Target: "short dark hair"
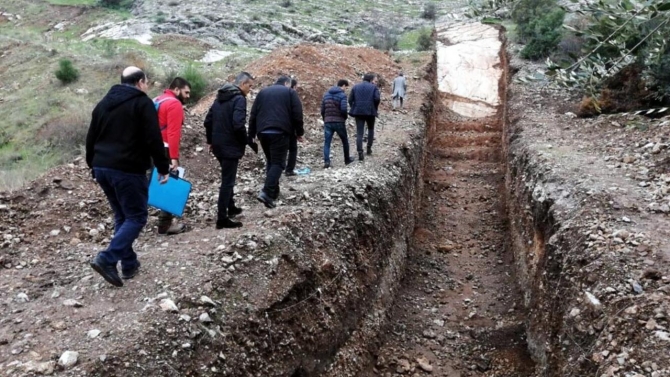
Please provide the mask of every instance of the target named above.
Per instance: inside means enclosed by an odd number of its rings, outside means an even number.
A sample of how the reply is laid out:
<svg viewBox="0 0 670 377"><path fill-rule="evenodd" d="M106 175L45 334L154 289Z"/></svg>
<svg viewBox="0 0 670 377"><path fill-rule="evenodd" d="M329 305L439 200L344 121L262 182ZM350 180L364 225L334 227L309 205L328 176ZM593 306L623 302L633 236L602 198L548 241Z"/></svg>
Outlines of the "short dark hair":
<svg viewBox="0 0 670 377"><path fill-rule="evenodd" d="M125 77L122 73L121 79L121 83L124 84L132 85L136 85L142 80L146 80L146 75L142 70L138 70L134 72L126 76Z"/></svg>
<svg viewBox="0 0 670 377"><path fill-rule="evenodd" d="M370 82L377 76L373 73L368 73L364 75L363 78L364 81Z"/></svg>
<svg viewBox="0 0 670 377"><path fill-rule="evenodd" d="M291 79L287 76L281 76L277 79L276 84L285 85L290 82Z"/></svg>
<svg viewBox="0 0 670 377"><path fill-rule="evenodd" d="M349 84L348 80L344 79L340 79L339 81L338 79L337 86L339 87L344 86L348 87L349 85Z"/></svg>
<svg viewBox="0 0 670 377"><path fill-rule="evenodd" d="M240 85L250 80L254 80L254 78L250 73L243 71L238 74L235 79L234 84L239 86Z"/></svg>
<svg viewBox="0 0 670 377"><path fill-rule="evenodd" d="M296 85L297 87L298 81L295 79L291 79L291 88L294 89L295 89Z"/></svg>
<svg viewBox="0 0 670 377"><path fill-rule="evenodd" d="M169 86L169 89L182 89L186 87L192 88L189 82L185 79L181 77L175 77L172 81Z"/></svg>

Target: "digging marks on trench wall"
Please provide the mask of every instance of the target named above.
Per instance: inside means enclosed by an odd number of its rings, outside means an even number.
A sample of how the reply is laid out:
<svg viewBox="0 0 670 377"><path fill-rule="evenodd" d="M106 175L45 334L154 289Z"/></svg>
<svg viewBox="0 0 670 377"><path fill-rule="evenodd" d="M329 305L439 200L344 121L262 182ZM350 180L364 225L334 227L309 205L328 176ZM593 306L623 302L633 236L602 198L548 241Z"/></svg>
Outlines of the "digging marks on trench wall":
<svg viewBox="0 0 670 377"><path fill-rule="evenodd" d="M409 253L406 277L392 312L392 318L386 332L386 338L378 353L375 368L367 374L387 376L430 374L436 376L531 376L534 368L526 349L521 298L514 279L512 254L506 251L507 222L504 204L504 175L502 161L502 129L499 87L500 80L505 80L499 53L502 46L497 30L482 24L438 28L438 41L458 35L460 39L438 44L438 80L441 103L434 118L436 126L429 136L428 158L426 164L422 215L417 221L413 250ZM489 102L478 108L471 107L472 101L464 101L466 106L455 102L450 88L457 88L459 95ZM482 73L480 67L473 70L469 62L483 60L494 72ZM463 51L472 51L459 61L450 52L459 53ZM476 36L497 36L488 45ZM483 86L496 93L481 92ZM482 76L495 81L482 83ZM478 80L467 80L475 74ZM477 48L468 48L474 42Z"/></svg>

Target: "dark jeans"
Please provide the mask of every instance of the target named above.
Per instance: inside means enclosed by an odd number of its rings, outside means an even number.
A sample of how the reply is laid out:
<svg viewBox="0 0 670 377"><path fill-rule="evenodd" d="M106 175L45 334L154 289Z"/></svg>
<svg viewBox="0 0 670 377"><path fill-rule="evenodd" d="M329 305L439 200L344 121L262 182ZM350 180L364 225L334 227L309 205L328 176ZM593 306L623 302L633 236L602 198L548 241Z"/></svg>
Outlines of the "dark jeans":
<svg viewBox="0 0 670 377"><path fill-rule="evenodd" d="M374 136L374 132L375 116L357 116L355 118L357 129L357 133L356 144L358 153L363 153L363 136L366 122L368 127L367 143L367 147L370 148L372 147Z"/></svg>
<svg viewBox="0 0 670 377"><path fill-rule="evenodd" d="M159 231L165 230L169 229L173 221L174 215L168 212L164 211L161 210L158 215L158 222L157 224ZM165 153L168 158L170 157L169 150L168 148L165 148ZM148 176L151 177L151 171Z"/></svg>
<svg viewBox="0 0 670 377"><path fill-rule="evenodd" d="M217 158L221 167L221 183L219 191L218 204L218 211L217 220L222 220L228 218L228 210L235 207L233 196L233 190L236 180L236 175L239 163L239 159Z"/></svg>
<svg viewBox="0 0 670 377"><path fill-rule="evenodd" d="M279 194L279 181L282 173L286 166L287 155L290 142L289 143L290 136L287 134L265 134L261 133L259 136L260 143L266 158L266 175L265 184L263 190L271 199L276 200Z"/></svg>
<svg viewBox="0 0 670 377"><path fill-rule="evenodd" d="M133 268L137 260L137 256L131 246L147 222L148 212L147 208L148 196L148 180L145 174L133 174L106 168L94 168L95 178L105 194L114 213L115 227L115 232L108 248L99 254L102 259L108 263L115 264L120 260L122 264L122 269Z"/></svg>
<svg viewBox="0 0 670 377"><path fill-rule="evenodd" d="M297 160L297 155L298 147L297 136L291 135L289 140L288 159L285 170L288 172L294 170L296 166Z"/></svg>
<svg viewBox="0 0 670 377"><path fill-rule="evenodd" d="M338 135L342 142L343 145L344 159L346 163L350 157L348 136L345 124L344 122L330 122L324 124L324 135L325 139L324 144L324 160L326 163L330 163L330 149L332 140L335 133Z"/></svg>

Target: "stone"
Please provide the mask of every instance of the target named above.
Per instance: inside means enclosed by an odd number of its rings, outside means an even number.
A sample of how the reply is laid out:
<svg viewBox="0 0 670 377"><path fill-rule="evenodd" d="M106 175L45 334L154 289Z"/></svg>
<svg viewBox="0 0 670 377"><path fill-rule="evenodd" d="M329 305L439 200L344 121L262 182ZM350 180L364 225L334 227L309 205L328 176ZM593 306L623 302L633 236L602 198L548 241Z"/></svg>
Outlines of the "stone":
<svg viewBox="0 0 670 377"><path fill-rule="evenodd" d="M656 337L664 341L666 341L670 342L670 333L663 331L656 331L655 334Z"/></svg>
<svg viewBox="0 0 670 377"><path fill-rule="evenodd" d="M200 297L200 301L201 303L213 306L216 306L215 302L210 298L207 296L204 295Z"/></svg>
<svg viewBox="0 0 670 377"><path fill-rule="evenodd" d="M403 374L410 371L411 367L409 361L408 361L404 359L400 359L399 361L398 359L397 365L396 372L400 374Z"/></svg>
<svg viewBox="0 0 670 377"><path fill-rule="evenodd" d="M162 299L159 305L163 311L173 312L177 312L180 310L179 309L173 300L165 298L166 299Z"/></svg>
<svg viewBox="0 0 670 377"><path fill-rule="evenodd" d="M92 237L96 237L98 236L100 232L96 229L92 229L89 231L89 235Z"/></svg>
<svg viewBox="0 0 670 377"><path fill-rule="evenodd" d="M68 350L63 353L60 357L58 361L58 364L65 368L69 368L75 366L78 360L78 352Z"/></svg>
<svg viewBox="0 0 670 377"><path fill-rule="evenodd" d="M51 322L50 326L54 329L60 331L65 330L67 327L66 323L63 321L57 321L55 322Z"/></svg>
<svg viewBox="0 0 670 377"><path fill-rule="evenodd" d="M55 361L40 362L38 361L32 360L22 365L26 373L34 373L44 375L51 375L54 373L54 369L56 365Z"/></svg>
<svg viewBox="0 0 670 377"><path fill-rule="evenodd" d="M585 293L587 300L587 301L590 305L592 309L596 310L600 310L602 306L602 305L599 299L595 297L592 293L591 293L587 291Z"/></svg>
<svg viewBox="0 0 670 377"><path fill-rule="evenodd" d="M65 306L78 308L83 306L83 304L76 300L72 299L67 299L63 301L63 305Z"/></svg>
<svg viewBox="0 0 670 377"><path fill-rule="evenodd" d="M213 321L207 312L203 313L199 316L199 321L205 323L209 323L213 322Z"/></svg>
<svg viewBox="0 0 670 377"><path fill-rule="evenodd" d="M101 332L100 330L96 329L92 329L87 332L87 336L92 339L98 337Z"/></svg>
<svg viewBox="0 0 670 377"><path fill-rule="evenodd" d="M18 302L24 303L29 301L29 299L26 293L20 292L22 293L17 294L16 298Z"/></svg>
<svg viewBox="0 0 670 377"><path fill-rule="evenodd" d="M630 232L629 232L626 230L616 230L612 235L613 237L618 238L619 238L625 241L626 240L630 237Z"/></svg>
<svg viewBox="0 0 670 377"><path fill-rule="evenodd" d="M60 234L60 230L56 229L50 232L50 236L54 237L59 235Z"/></svg>
<svg viewBox="0 0 670 377"><path fill-rule="evenodd" d="M420 357L416 359L417 365L418 363L419 368L429 373L431 373L433 371L433 367L425 357Z"/></svg>
<svg viewBox="0 0 670 377"><path fill-rule="evenodd" d="M574 308L570 311L569 316L573 318L574 318L580 315L581 312L580 309L576 308Z"/></svg>

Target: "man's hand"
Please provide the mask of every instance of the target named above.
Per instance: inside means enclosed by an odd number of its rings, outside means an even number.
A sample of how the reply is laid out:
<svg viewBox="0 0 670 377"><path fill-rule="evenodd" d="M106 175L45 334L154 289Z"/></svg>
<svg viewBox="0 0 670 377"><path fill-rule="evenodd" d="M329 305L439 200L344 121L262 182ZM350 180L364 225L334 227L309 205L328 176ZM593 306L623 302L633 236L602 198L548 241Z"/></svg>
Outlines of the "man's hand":
<svg viewBox="0 0 670 377"><path fill-rule="evenodd" d="M158 180L160 184L164 184L168 181L169 175L163 175L159 173L157 176Z"/></svg>
<svg viewBox="0 0 670 377"><path fill-rule="evenodd" d="M176 171L179 166L179 160L177 159L171 159L171 163L169 168L171 172L172 171Z"/></svg>
<svg viewBox="0 0 670 377"><path fill-rule="evenodd" d="M306 138L305 140L304 136L299 136L295 139L297 139L297 141L301 143L306 142Z"/></svg>
<svg viewBox="0 0 670 377"><path fill-rule="evenodd" d="M207 144L208 146L208 150L210 154L213 154L213 148L212 144Z"/></svg>

